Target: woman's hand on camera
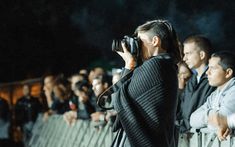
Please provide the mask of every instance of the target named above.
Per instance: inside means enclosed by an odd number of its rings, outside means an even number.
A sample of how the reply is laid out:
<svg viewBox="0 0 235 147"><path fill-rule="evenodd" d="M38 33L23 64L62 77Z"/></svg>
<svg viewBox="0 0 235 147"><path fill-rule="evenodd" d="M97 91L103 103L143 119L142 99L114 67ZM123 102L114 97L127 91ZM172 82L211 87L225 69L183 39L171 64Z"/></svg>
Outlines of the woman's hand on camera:
<svg viewBox="0 0 235 147"><path fill-rule="evenodd" d="M125 45L126 44L122 42L122 45L121 43L123 50L123 52L117 52L123 59L125 62L125 68L128 69L133 70L134 69L136 65L136 61L132 54L129 52Z"/></svg>

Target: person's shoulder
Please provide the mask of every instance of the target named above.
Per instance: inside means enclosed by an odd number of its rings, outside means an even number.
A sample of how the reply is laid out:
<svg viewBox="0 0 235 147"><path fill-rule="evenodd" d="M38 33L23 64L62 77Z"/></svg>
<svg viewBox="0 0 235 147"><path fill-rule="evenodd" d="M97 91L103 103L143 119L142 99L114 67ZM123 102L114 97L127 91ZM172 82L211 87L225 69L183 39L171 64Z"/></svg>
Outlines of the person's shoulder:
<svg viewBox="0 0 235 147"><path fill-rule="evenodd" d="M162 54L160 54L156 56L151 57L150 59L146 61L144 66L150 67L152 69L150 70L155 70L157 72L161 72L158 70L166 71L164 70L171 69L176 69L176 63L175 65L172 59L169 55L170 54L164 53Z"/></svg>
<svg viewBox="0 0 235 147"><path fill-rule="evenodd" d="M9 102L5 99L1 97L0 98L0 103L7 103Z"/></svg>
<svg viewBox="0 0 235 147"><path fill-rule="evenodd" d="M155 56L153 56L148 60L152 61L151 60L162 62L160 61L171 61L172 60L171 56L167 53L161 53Z"/></svg>
<svg viewBox="0 0 235 147"><path fill-rule="evenodd" d="M160 67L163 62L165 62L164 59L158 57L158 56L154 56L144 62L142 66L149 67L153 66L156 67Z"/></svg>
<svg viewBox="0 0 235 147"><path fill-rule="evenodd" d="M234 76L231 80L231 87L233 87L234 89L235 85L235 78Z"/></svg>
<svg viewBox="0 0 235 147"><path fill-rule="evenodd" d="M232 79L231 83L229 83L229 84L226 89L225 89L223 93L225 94L223 95L227 95L227 94L235 96L235 79Z"/></svg>

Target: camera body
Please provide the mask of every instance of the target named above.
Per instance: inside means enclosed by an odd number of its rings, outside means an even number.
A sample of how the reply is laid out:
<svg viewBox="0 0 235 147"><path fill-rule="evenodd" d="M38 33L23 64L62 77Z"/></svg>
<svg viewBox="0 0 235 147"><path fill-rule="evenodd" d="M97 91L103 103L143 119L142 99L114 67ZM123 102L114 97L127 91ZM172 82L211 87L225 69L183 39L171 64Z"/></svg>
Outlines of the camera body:
<svg viewBox="0 0 235 147"><path fill-rule="evenodd" d="M137 58L139 58L140 54L140 42L141 42L139 38L135 37L123 36L125 37L121 40L114 39L112 43L112 51L118 51L123 52L123 49L121 43L123 42L126 46L130 53Z"/></svg>

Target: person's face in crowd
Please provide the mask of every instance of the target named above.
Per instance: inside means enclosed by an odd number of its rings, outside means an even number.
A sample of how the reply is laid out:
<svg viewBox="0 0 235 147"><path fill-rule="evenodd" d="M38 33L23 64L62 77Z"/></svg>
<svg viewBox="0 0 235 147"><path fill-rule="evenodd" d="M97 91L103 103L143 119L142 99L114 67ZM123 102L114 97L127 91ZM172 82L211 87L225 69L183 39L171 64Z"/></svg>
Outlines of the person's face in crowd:
<svg viewBox="0 0 235 147"><path fill-rule="evenodd" d="M97 67L92 70L90 72L88 76L88 79L91 84L93 80L93 79L99 75L100 75L104 74L104 70L100 67Z"/></svg>
<svg viewBox="0 0 235 147"><path fill-rule="evenodd" d="M44 85L43 90L46 92L51 93L53 89L54 84L53 81L53 77L49 76L45 78L44 81Z"/></svg>
<svg viewBox="0 0 235 147"><path fill-rule="evenodd" d="M59 85L55 85L53 88L54 95L55 97L61 99L59 100L63 100L67 97L65 97L66 95L66 87L65 89L64 85L60 84Z"/></svg>
<svg viewBox="0 0 235 147"><path fill-rule="evenodd" d="M90 83L92 83L94 76L94 72L95 71L91 70L88 76L88 79Z"/></svg>
<svg viewBox="0 0 235 147"><path fill-rule="evenodd" d="M178 76L183 79L189 79L191 76L191 71L183 64L182 63L179 67Z"/></svg>
<svg viewBox="0 0 235 147"><path fill-rule="evenodd" d="M196 69L200 67L203 62L204 57L202 56L202 52L204 51L200 51L197 46L196 46L194 42L189 42L191 43L185 43L184 46L184 55L183 59L190 69L194 69L192 68Z"/></svg>
<svg viewBox="0 0 235 147"><path fill-rule="evenodd" d="M153 56L153 55L155 51L156 45L156 41L155 43L157 37L156 36L152 38L148 37L150 36L149 33L145 32L140 32L139 31L138 36L139 37L141 41L141 45L142 51L141 49L142 59L145 60L146 60Z"/></svg>
<svg viewBox="0 0 235 147"><path fill-rule="evenodd" d="M30 94L30 87L28 85L24 85L23 88L23 95L25 96L29 96Z"/></svg>
<svg viewBox="0 0 235 147"><path fill-rule="evenodd" d="M94 79L92 83L92 88L94 92L95 96L98 96L107 89L108 85L107 83L103 84L102 84L101 80L97 79Z"/></svg>
<svg viewBox="0 0 235 147"><path fill-rule="evenodd" d="M87 90L82 91L80 90L75 90L74 92L77 97L78 97L80 102L85 102L89 99L88 92L87 92L88 88L86 88Z"/></svg>
<svg viewBox="0 0 235 147"><path fill-rule="evenodd" d="M57 98L62 98L62 93L61 88L57 85L53 87L54 96Z"/></svg>
<svg viewBox="0 0 235 147"><path fill-rule="evenodd" d="M71 84L71 89L73 92L75 88L75 84L78 82L83 80L84 78L80 75L76 75L71 77L71 82L70 80Z"/></svg>
<svg viewBox="0 0 235 147"><path fill-rule="evenodd" d="M219 65L220 59L219 57L212 57L209 61L209 68L206 73L208 76L208 80L210 85L215 87L222 88L228 80L230 80L232 76L232 73L230 68L226 70L223 69L221 65Z"/></svg>

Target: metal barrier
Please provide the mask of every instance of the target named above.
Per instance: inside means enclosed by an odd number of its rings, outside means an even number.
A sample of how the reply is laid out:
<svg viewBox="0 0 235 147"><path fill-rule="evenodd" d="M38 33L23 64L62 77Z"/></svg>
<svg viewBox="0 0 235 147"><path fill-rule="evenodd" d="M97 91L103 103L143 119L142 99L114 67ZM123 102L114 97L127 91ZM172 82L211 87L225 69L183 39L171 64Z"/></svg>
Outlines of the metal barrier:
<svg viewBox="0 0 235 147"><path fill-rule="evenodd" d="M42 117L40 114L33 128L32 133L33 134L31 140L30 138L29 146L32 147L98 147L110 147L113 139L113 134L111 129L112 129L109 123L107 124L103 127L95 128L91 121L79 120L72 126L67 125L62 116L56 115L51 116L46 122L43 122Z"/></svg>
<svg viewBox="0 0 235 147"><path fill-rule="evenodd" d="M30 147L110 147L114 136L115 135L112 131L112 129L109 123L104 126L97 127L96 129L91 121L79 120L72 126L68 126L61 115L54 115L49 118L46 122L43 122L41 114L37 120L33 128L32 133L33 134L29 144ZM191 129L190 133L180 135L178 147L235 147L234 141L235 137L230 135L226 141L220 142L216 136L216 134L212 133L207 129L195 130L197 129Z"/></svg>
<svg viewBox="0 0 235 147"><path fill-rule="evenodd" d="M234 142L235 138L233 135L228 136L226 141L219 141L216 134L211 132L209 129L205 128L204 128L199 130L193 129L191 129L189 133L183 134L182 133L180 138L179 136L179 142L178 147L235 147L235 146Z"/></svg>

